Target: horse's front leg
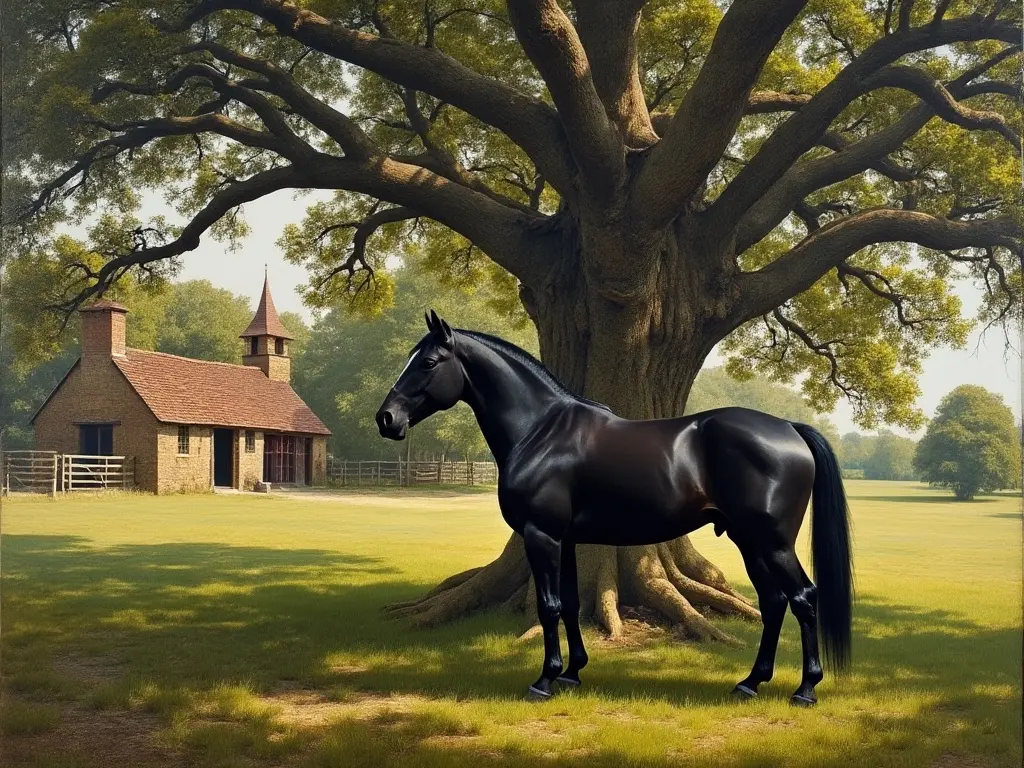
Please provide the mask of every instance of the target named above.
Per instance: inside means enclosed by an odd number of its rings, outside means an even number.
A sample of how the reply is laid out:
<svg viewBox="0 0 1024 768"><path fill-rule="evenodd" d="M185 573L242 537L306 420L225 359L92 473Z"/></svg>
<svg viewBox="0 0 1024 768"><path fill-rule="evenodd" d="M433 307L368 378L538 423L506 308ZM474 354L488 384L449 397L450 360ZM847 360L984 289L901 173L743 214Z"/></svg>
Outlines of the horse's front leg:
<svg viewBox="0 0 1024 768"><path fill-rule="evenodd" d="M563 541L561 547L561 571L560 575L561 593L561 616L565 627L569 653L569 667L556 679L562 683L575 686L580 684L579 674L589 661L584 645L580 625L580 606L575 544L570 541Z"/></svg>
<svg viewBox="0 0 1024 768"><path fill-rule="evenodd" d="M539 698L549 698L552 694L552 682L561 675L562 665L558 628L561 610L560 587L561 544L530 523L526 523L523 533L526 552L535 583L538 615L543 631L545 655L541 676L529 689L530 694Z"/></svg>

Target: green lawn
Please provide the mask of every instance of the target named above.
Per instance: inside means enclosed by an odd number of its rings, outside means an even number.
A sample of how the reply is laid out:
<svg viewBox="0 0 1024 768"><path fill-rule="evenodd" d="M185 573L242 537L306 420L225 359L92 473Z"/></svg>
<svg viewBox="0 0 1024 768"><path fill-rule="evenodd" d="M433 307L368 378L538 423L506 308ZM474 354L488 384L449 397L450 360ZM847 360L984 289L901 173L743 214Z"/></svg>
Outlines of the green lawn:
<svg viewBox="0 0 1024 768"><path fill-rule="evenodd" d="M786 703L799 678L799 642L793 617L787 617L775 679L755 702L736 703L726 695L751 665L760 627L732 619L723 625L746 642L742 649L685 643L666 630L638 643L610 644L591 629L584 689L538 704L522 696L540 667L540 640L517 642L523 619L495 612L429 632L380 619L380 606L413 597L455 570L483 563L498 553L508 535L492 494L339 494L338 499L243 496L109 497L4 500L2 512L2 640L3 706L0 715L3 766L464 766L475 768L547 765L591 766L906 766L983 768L1021 765L1021 521L1019 497L999 496L962 504L917 484L847 481L853 511L857 589L853 672L844 680L825 677L815 710L794 709ZM749 593L738 552L706 529L695 536L697 545Z"/></svg>

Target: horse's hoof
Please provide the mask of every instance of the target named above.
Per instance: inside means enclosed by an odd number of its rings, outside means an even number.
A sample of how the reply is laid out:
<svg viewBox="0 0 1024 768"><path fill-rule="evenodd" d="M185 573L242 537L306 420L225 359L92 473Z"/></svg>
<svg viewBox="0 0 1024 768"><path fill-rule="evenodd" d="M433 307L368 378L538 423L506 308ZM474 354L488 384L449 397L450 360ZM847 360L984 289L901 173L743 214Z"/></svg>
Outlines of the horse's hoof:
<svg viewBox="0 0 1024 768"><path fill-rule="evenodd" d="M581 684L581 680L562 676L556 677L556 682L572 687L579 687Z"/></svg>
<svg viewBox="0 0 1024 768"><path fill-rule="evenodd" d="M738 683L732 691L732 696L738 700L749 700L757 697L757 692L752 689Z"/></svg>
<svg viewBox="0 0 1024 768"><path fill-rule="evenodd" d="M529 699L538 701L550 699L553 694L542 690L532 685L528 689L527 696Z"/></svg>
<svg viewBox="0 0 1024 768"><path fill-rule="evenodd" d="M812 707L817 703L815 699L798 694L794 694L790 700L791 705L806 708Z"/></svg>

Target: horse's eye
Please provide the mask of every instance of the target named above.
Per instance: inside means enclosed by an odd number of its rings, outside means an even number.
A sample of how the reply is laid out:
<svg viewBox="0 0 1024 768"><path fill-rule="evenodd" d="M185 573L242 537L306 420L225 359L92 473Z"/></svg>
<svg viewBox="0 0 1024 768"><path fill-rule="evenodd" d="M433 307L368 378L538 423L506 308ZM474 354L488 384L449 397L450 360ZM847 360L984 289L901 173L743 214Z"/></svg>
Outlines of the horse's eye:
<svg viewBox="0 0 1024 768"><path fill-rule="evenodd" d="M434 368L437 364L438 361L436 359L426 358L423 363L424 367L428 369Z"/></svg>

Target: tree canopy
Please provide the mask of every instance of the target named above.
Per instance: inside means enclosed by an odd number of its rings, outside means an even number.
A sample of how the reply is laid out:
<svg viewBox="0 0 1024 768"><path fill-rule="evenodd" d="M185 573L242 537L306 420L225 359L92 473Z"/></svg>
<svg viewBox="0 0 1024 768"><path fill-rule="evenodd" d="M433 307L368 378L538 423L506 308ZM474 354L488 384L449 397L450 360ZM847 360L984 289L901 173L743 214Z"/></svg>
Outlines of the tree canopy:
<svg viewBox="0 0 1024 768"><path fill-rule="evenodd" d="M911 438L902 437L884 429L874 435L852 432L844 434L837 448L841 465L844 470L860 470L866 479L895 480L910 480L916 478L916 471L913 465L913 459L916 448L916 441Z"/></svg>
<svg viewBox="0 0 1024 768"><path fill-rule="evenodd" d="M913 439L897 435L888 430L881 430L873 440L873 449L864 462L864 478L872 480L911 480L915 478L916 472L913 464L916 447L916 443Z"/></svg>
<svg viewBox="0 0 1024 768"><path fill-rule="evenodd" d="M985 292L980 323L1020 313L1019 120L1019 25L1015 5L1003 1L711 0L595 0L568 5L548 0L302 0L38 0L5 4L3 12L5 218L8 238L49 288L51 303L66 307L132 273L143 284L173 272L173 258L195 248L203 235L234 239L246 232L240 205L283 190L324 190L281 240L290 258L310 268L309 303L325 308L349 298L371 313L391 304L395 289L384 259L392 251L413 248L436 272L469 280L494 279L516 305L516 283L540 324L560 322L545 306L545 293L577 304L577 323L591 345L603 343L593 314L648 297L653 281L665 282L662 316L642 321L643 335L690 334L699 357L672 381L678 410L709 346L725 337L731 373L803 380L804 393L823 411L848 396L862 425L918 423L916 374L930 344L962 344L970 325L949 285L954 276L974 277ZM579 350L562 378L599 387L603 355ZM179 222L138 219L142 197L158 190L180 213ZM103 217L80 244L61 234L63 225L99 211ZM565 276L587 290L581 298L557 289ZM542 331L541 347L559 343Z"/></svg>
<svg viewBox="0 0 1024 768"><path fill-rule="evenodd" d="M522 0L35 0L0 9L5 53L3 153L5 244L50 293L45 304L66 310L126 278L144 288L173 272L175 260L209 235L236 241L247 230L239 208L267 195L313 191L306 217L282 233L281 247L311 273L306 302L327 309L347 300L371 315L392 304L397 287L387 259L397 250L448 279L493 287L506 307L533 320L542 359L567 387L633 419L682 414L695 378L713 348L726 350L730 374L799 383L814 406L824 412L846 396L861 426L921 424L916 377L930 346L964 343L973 320L984 324L1021 317L1023 221L1020 203L1019 13L1007 0ZM619 586L703 638L722 636L688 601L744 612L722 575L682 541L673 549L590 550L579 559L584 603L616 635ZM448 582L413 610L428 624L504 598L492 586L515 580L526 595L528 572L514 539L493 566ZM965 318L951 284L956 277L972 278L985 296L978 318ZM160 193L177 211L175 220L141 218L144 194ZM65 224L100 216L84 242L68 241Z"/></svg>
<svg viewBox="0 0 1024 768"><path fill-rule="evenodd" d="M951 489L958 499L969 500L980 492L1019 487L1021 469L1020 434L1011 411L1000 397L979 386L965 385L956 388L943 399L917 448L914 463L923 480L935 485Z"/></svg>

